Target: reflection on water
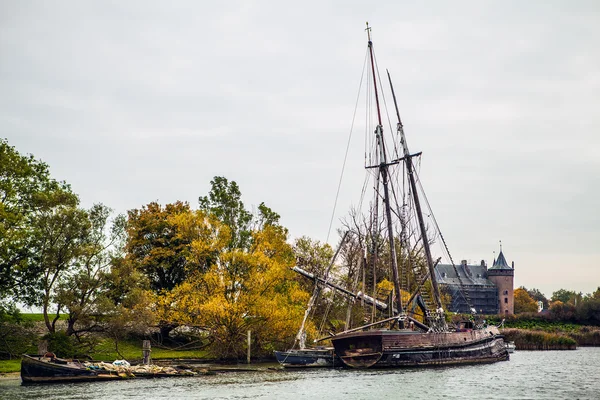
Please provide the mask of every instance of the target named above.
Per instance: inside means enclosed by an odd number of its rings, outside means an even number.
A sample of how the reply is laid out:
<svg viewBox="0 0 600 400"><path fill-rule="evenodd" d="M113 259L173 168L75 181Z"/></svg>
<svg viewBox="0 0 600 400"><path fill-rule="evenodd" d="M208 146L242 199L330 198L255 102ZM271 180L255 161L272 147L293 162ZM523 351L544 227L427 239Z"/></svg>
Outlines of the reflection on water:
<svg viewBox="0 0 600 400"><path fill-rule="evenodd" d="M210 376L128 381L22 386L18 380L0 380L0 399L105 399L296 399L388 399L396 398L429 399L435 398L450 399L478 398L485 399L600 399L600 348L582 348L575 351L515 352L510 361L485 365L437 368L433 369L369 370L325 369L231 373L222 373Z"/></svg>

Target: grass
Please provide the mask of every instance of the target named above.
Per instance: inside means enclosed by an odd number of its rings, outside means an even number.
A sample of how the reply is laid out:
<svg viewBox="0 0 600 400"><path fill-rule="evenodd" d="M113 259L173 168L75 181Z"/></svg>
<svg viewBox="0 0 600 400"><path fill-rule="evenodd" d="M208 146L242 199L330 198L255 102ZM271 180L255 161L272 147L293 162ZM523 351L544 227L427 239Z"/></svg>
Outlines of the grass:
<svg viewBox="0 0 600 400"><path fill-rule="evenodd" d="M206 358L208 353L204 350L173 350L160 348L153 346L151 355L152 359L188 358ZM104 339L95 347L95 351L90 356L94 359L106 361L111 361L122 358L116 351L114 341L108 339ZM142 356L142 341L126 340L128 341L120 341L118 345L119 351L124 358L128 360L141 360Z"/></svg>
<svg viewBox="0 0 600 400"><path fill-rule="evenodd" d="M11 360L0 360L0 374L7 373L15 372L19 372L20 370L21 360L19 359L13 359Z"/></svg>
<svg viewBox="0 0 600 400"><path fill-rule="evenodd" d="M42 313L22 313L21 315L20 313L20 317L23 321L34 322L44 322L44 318ZM59 320L67 320L68 316L65 314L61 314ZM54 314L49 314L50 321L51 319L52 321L55 316Z"/></svg>

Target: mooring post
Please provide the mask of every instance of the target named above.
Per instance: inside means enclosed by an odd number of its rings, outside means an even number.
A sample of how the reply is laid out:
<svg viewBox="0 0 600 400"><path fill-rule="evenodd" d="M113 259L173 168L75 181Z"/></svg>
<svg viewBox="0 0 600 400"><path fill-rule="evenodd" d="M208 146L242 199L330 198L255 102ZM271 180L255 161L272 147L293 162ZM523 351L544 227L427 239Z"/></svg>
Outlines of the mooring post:
<svg viewBox="0 0 600 400"><path fill-rule="evenodd" d="M251 330L248 330L247 335L247 363L250 364L251 360Z"/></svg>
<svg viewBox="0 0 600 400"><path fill-rule="evenodd" d="M150 358L151 350L151 344L150 340L143 340L143 363L144 365L148 365L150 364L151 356Z"/></svg>
<svg viewBox="0 0 600 400"><path fill-rule="evenodd" d="M47 340L43 340L38 343L38 355L45 355L48 351L48 342Z"/></svg>

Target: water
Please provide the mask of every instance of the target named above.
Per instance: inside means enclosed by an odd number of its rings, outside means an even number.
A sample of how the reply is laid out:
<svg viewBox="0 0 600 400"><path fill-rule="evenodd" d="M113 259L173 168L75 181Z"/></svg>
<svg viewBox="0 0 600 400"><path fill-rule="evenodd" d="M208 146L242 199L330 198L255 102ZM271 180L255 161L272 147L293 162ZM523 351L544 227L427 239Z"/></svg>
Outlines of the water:
<svg viewBox="0 0 600 400"><path fill-rule="evenodd" d="M20 386L20 380L0 380L0 399L101 399L105 400L118 399L328 399L475 399L600 399L600 348L582 348L575 351L518 351L511 355L511 361L485 365L437 368L433 369L368 370L325 369L228 373L200 377L145 380L28 386Z"/></svg>

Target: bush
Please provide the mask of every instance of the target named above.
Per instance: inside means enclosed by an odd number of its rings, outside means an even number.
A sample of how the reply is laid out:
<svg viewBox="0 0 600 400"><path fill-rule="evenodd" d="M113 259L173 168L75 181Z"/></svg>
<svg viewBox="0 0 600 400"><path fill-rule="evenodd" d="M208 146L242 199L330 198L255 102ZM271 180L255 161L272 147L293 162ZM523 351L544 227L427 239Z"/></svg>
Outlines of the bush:
<svg viewBox="0 0 600 400"><path fill-rule="evenodd" d="M48 350L53 353L57 356L66 358L73 357L78 353L77 343L76 343L74 338L67 336L65 332L58 332L54 333L48 333L41 338L48 341Z"/></svg>
<svg viewBox="0 0 600 400"><path fill-rule="evenodd" d="M19 358L24 353L30 352L35 342L36 335L34 332L32 323L23 321L22 315L16 307L0 304L0 359L6 359Z"/></svg>
<svg viewBox="0 0 600 400"><path fill-rule="evenodd" d="M0 359L5 359L20 358L22 354L30 352L35 348L36 335L33 330L31 324L27 324L21 323L0 321L0 343Z"/></svg>

